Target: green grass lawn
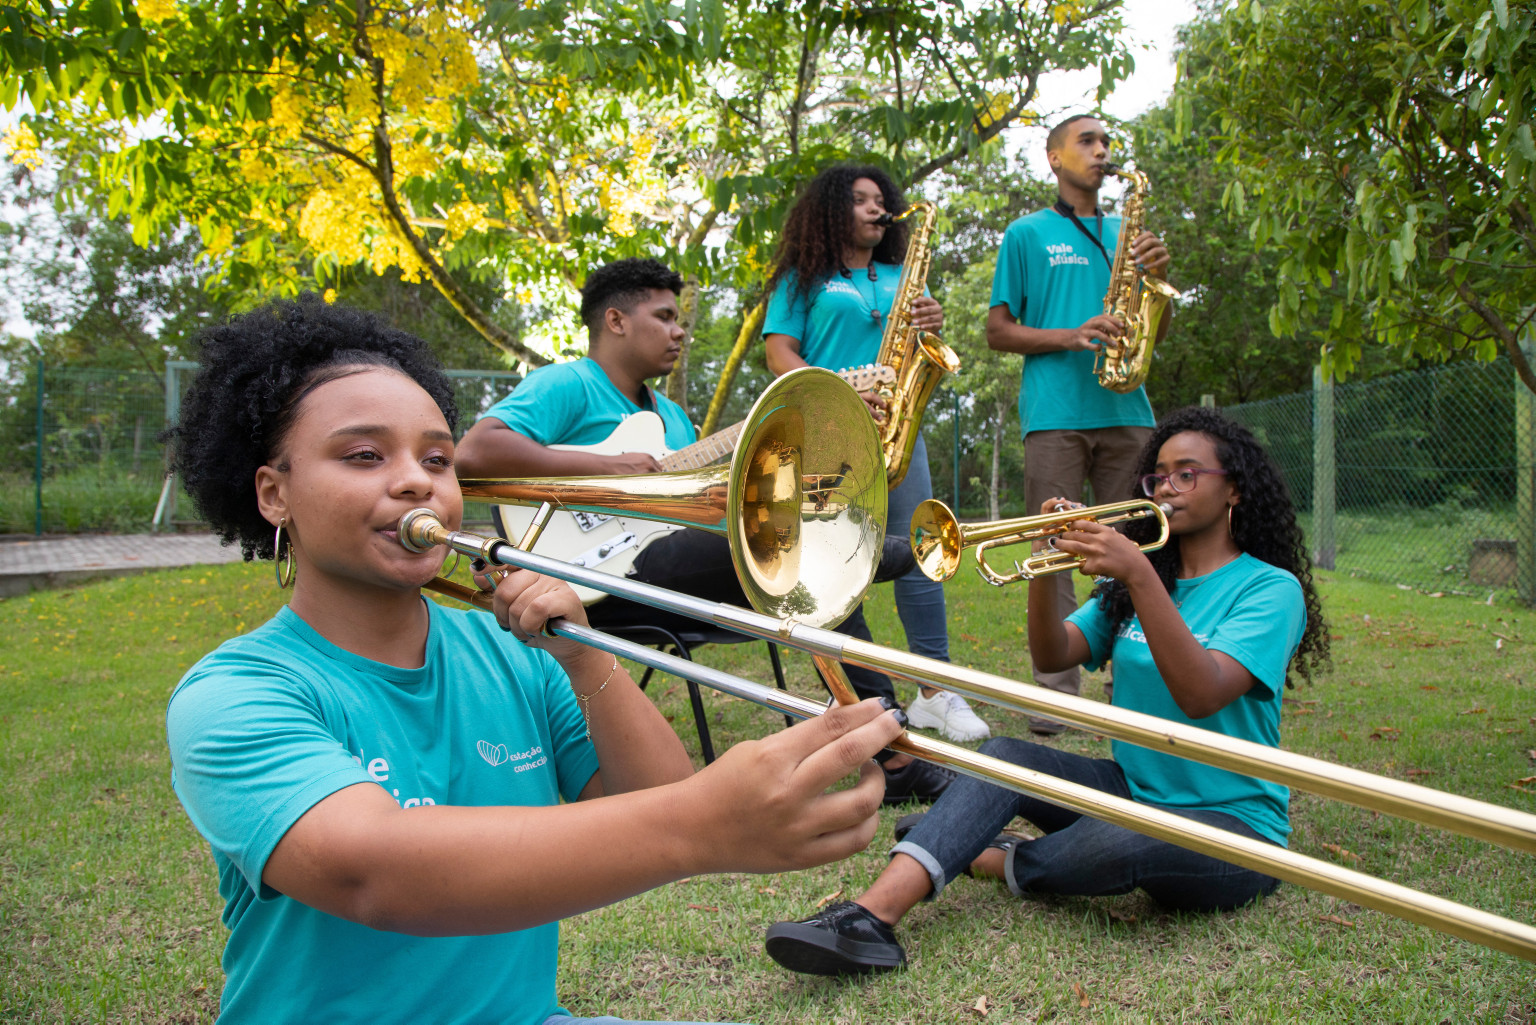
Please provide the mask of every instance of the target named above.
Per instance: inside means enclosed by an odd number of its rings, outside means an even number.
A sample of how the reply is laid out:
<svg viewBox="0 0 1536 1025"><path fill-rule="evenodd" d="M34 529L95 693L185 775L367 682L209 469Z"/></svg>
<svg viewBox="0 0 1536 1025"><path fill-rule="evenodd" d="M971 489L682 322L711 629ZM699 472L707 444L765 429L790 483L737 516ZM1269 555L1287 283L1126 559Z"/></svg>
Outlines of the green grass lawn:
<svg viewBox="0 0 1536 1025"><path fill-rule="evenodd" d="M570 921L564 927L559 996L574 1013L770 1022L1265 1021L1536 1021L1536 965L1290 885L1254 908L1211 916L1168 916L1142 897L1018 901L999 884L964 879L913 912L899 930L912 961L910 971L851 984L803 978L779 970L762 952L762 930L773 921L804 916L831 894L852 896L879 872L896 810L891 810L873 848L843 863L789 875L695 877ZM282 601L264 564L159 572L0 602L0 777L9 796L0 810L0 1021L196 1022L213 1019L222 982L218 959L225 937L212 860L171 793L163 733L164 700L183 671L221 639L261 623ZM1293 750L1536 813L1536 612L1330 576L1322 585L1336 652L1332 674L1287 696L1285 742ZM1292 847L1523 922L1536 922L1536 862L1532 858L1297 793ZM967 570L949 589L953 658L1016 679L1027 679L1022 589L989 589ZM706 694L717 746L764 735L782 723L776 715L742 701ZM768 676L761 644L702 649L700 659L756 679ZM697 744L683 685L659 676L650 690L694 750ZM877 639L900 642L889 588L878 588L867 608ZM817 694L808 655L785 655L794 690ZM1107 754L1108 742L1073 732L1051 742L1076 751ZM996 732L1024 734L1023 716L984 707ZM1102 676L1089 676L1084 693L1100 696Z"/></svg>

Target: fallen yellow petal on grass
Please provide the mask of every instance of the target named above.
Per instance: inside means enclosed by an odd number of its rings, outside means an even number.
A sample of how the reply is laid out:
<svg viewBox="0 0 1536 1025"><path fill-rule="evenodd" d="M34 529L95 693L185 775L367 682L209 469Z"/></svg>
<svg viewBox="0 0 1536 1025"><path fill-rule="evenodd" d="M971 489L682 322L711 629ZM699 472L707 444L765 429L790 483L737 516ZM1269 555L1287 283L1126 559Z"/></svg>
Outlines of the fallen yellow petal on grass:
<svg viewBox="0 0 1536 1025"><path fill-rule="evenodd" d="M1331 923L1351 928L1356 927L1352 921L1334 915L1318 915L1320 921Z"/></svg>
<svg viewBox="0 0 1536 1025"><path fill-rule="evenodd" d="M821 898L816 905L818 909L826 905L842 896L843 891L840 889Z"/></svg>
<svg viewBox="0 0 1536 1025"><path fill-rule="evenodd" d="M985 1017L989 1012L989 1004L987 995L980 995L970 1009L980 1016Z"/></svg>
<svg viewBox="0 0 1536 1025"><path fill-rule="evenodd" d="M1338 859L1347 861L1358 862L1362 860L1360 856L1338 845L1330 843L1323 843L1323 848L1331 853Z"/></svg>

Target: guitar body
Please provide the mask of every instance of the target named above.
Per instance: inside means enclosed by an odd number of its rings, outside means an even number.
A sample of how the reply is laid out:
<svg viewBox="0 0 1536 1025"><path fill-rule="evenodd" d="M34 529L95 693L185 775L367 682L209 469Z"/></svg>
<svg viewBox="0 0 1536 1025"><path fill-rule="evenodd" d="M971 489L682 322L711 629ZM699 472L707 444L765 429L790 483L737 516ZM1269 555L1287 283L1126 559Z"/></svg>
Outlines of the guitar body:
<svg viewBox="0 0 1536 1025"><path fill-rule="evenodd" d="M555 511L534 547L535 553L618 576L626 576L644 546L667 533L686 528L668 523L581 512ZM549 448L609 455L643 452L662 460L668 453L665 444L665 425L657 414L643 410L626 417L607 438L591 446L553 445ZM493 517L499 534L517 543L537 512L537 507L501 504L493 506ZM606 592L571 584L583 604L589 605L608 596Z"/></svg>

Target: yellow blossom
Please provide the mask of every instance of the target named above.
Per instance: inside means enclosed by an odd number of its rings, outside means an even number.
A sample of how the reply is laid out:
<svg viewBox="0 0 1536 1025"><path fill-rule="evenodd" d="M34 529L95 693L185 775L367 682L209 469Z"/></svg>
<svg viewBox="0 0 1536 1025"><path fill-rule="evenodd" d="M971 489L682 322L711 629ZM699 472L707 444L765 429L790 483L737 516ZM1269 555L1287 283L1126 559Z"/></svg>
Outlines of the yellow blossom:
<svg viewBox="0 0 1536 1025"><path fill-rule="evenodd" d="M135 6L141 20L156 22L171 20L177 16L176 3L172 0L138 0Z"/></svg>
<svg viewBox="0 0 1536 1025"><path fill-rule="evenodd" d="M29 125L21 124L9 130L0 139L0 144L13 162L34 170L40 169L43 165L43 158L39 141Z"/></svg>

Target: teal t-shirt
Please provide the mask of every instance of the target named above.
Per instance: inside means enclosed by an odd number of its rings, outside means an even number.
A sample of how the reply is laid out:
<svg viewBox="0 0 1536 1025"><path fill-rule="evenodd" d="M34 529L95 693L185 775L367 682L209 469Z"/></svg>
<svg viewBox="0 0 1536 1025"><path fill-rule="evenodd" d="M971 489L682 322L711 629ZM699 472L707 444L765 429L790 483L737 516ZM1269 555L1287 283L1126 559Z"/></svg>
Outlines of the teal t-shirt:
<svg viewBox="0 0 1536 1025"><path fill-rule="evenodd" d="M319 911L261 884L265 863L281 838L306 811L335 791L360 783L381 786L406 809L429 805L544 807L575 798L599 768L566 674L549 654L517 643L483 613L443 609L428 601L430 624L424 667L406 670L370 661L330 644L287 607L254 632L226 642L189 669L171 697L166 718L175 789L192 822L212 847L229 935L222 962L227 977L219 1020L224 1023L405 1021L537 1025L554 1012L558 923L498 935L426 938L379 931Z"/></svg>
<svg viewBox="0 0 1536 1025"><path fill-rule="evenodd" d="M577 361L543 366L533 370L513 392L490 408L484 416L497 418L509 427L543 445L593 445L605 440L624 419L643 410L616 388L600 365L588 357ZM646 388L655 406L644 411L658 413L665 427L665 444L670 451L680 449L695 441L696 431L682 407L650 387Z"/></svg>
<svg viewBox="0 0 1536 1025"><path fill-rule="evenodd" d="M1113 705L1270 746L1278 747L1281 702L1287 666L1297 650L1306 625L1303 591L1295 576L1245 553L1205 577L1176 581L1172 596L1195 638L1207 650L1223 652L1243 665L1256 679L1255 687L1214 714L1199 720L1189 719L1175 703L1154 661L1137 618L1124 620L1111 638L1109 621L1097 600L1086 602L1067 619L1081 630L1091 650L1090 669L1114 660ZM1287 787L1119 741L1112 743L1113 758L1123 768L1133 797L1142 802L1178 808L1207 808L1233 814L1264 836L1283 845L1289 832Z"/></svg>
<svg viewBox="0 0 1536 1025"><path fill-rule="evenodd" d="M1008 226L999 249L990 306L1006 305L1019 324L1036 329L1075 328L1103 312L1103 302L1110 280L1110 265L1104 254L1067 218L1051 208L1022 217ZM1143 387L1123 396L1101 386L1093 372L1095 353L1084 350L1025 355L1019 407L1022 435L1044 430L1080 430L1119 426L1154 426L1154 417ZM1104 249L1112 258L1117 245L1121 219L1117 216L1105 216L1102 223ZM1097 231L1097 219L1082 220L1089 232Z"/></svg>
<svg viewBox="0 0 1536 1025"><path fill-rule="evenodd" d="M866 267L853 270L850 277L828 276L813 286L807 298L796 294L797 275L792 271L785 274L770 297L762 333L783 334L800 340L800 356L810 365L838 371L873 363L878 354L885 327L885 318L894 303L902 269L899 265L873 263L877 280L870 281Z"/></svg>

